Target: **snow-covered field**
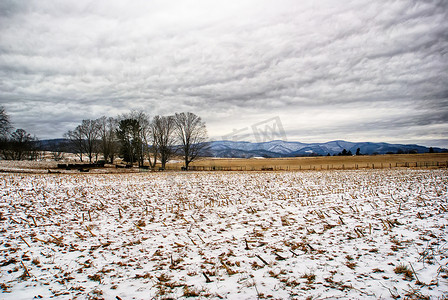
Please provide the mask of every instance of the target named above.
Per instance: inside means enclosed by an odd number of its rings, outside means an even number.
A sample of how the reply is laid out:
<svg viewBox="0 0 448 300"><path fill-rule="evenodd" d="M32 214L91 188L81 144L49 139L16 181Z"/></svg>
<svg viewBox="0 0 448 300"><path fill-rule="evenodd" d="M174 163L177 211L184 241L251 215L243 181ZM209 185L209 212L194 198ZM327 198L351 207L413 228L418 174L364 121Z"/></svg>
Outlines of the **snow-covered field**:
<svg viewBox="0 0 448 300"><path fill-rule="evenodd" d="M257 173L205 173L84 174L80 175L54 174L0 174L0 277L1 299L57 298L62 299L141 299L190 297L225 299L326 299L390 299L394 298L439 299L448 297L448 170L360 170L355 171Z"/></svg>

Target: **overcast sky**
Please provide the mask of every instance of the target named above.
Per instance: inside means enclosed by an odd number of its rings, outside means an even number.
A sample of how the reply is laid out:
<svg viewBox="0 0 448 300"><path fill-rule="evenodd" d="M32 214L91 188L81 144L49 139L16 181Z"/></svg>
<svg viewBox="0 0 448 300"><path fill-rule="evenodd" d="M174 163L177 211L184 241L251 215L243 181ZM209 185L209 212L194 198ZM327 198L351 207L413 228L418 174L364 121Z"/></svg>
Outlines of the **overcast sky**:
<svg viewBox="0 0 448 300"><path fill-rule="evenodd" d="M448 146L448 1L377 1L367 0L345 1L259 1L184 1L82 1L30 1L0 0L0 105L5 107L16 128L22 128L42 139L60 137L85 119L94 119L103 115L114 116L134 110L142 110L152 115L165 115L183 111L194 112L206 121L210 138L219 140L237 130L248 140L254 140L253 125L285 130L280 137L289 141L322 142L333 140L414 143L430 146Z"/></svg>

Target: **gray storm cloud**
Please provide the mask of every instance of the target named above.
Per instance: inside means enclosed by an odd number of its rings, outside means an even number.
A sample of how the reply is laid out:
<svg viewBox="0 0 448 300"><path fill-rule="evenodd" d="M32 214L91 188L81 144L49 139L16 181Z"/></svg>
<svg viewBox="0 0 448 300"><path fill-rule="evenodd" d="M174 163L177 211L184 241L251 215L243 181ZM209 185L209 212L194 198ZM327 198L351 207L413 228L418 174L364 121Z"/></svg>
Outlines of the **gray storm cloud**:
<svg viewBox="0 0 448 300"><path fill-rule="evenodd" d="M275 116L280 117L289 140L312 142L342 139L361 141L407 142L448 147L446 135L448 131L448 74L448 3L444 1L228 1L218 3L207 1L1 1L0 9L0 104L6 107L16 127L24 128L42 138L60 137L83 119L118 114L134 109L144 110L153 115L187 111L195 112L206 120L210 135L216 138Z"/></svg>

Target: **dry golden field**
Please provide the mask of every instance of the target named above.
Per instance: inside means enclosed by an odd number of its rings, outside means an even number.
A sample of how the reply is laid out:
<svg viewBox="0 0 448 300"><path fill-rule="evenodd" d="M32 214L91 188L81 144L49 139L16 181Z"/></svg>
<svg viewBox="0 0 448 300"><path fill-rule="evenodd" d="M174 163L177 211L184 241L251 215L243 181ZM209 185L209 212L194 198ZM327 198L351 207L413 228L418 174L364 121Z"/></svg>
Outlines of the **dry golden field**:
<svg viewBox="0 0 448 300"><path fill-rule="evenodd" d="M447 168L448 164L448 153L428 153L424 154L413 154L362 156L333 156L284 158L254 158L250 159L228 158L201 158L195 161L190 164L190 170L195 171L288 171L324 170L377 169L402 168ZM15 173L52 173L77 174L80 172L75 168L70 170L60 169L56 166L61 162L51 161L0 161L0 172ZM148 169L140 169L135 166L131 169L117 168L113 165L106 165L106 168L89 168L89 173L133 173L143 171L148 171ZM180 157L176 157L174 161L167 164L166 169L171 170L180 171L184 164ZM61 163L72 163L75 161L69 160ZM157 165L157 170L161 165Z"/></svg>
<svg viewBox="0 0 448 300"><path fill-rule="evenodd" d="M404 167L446 167L448 160L448 153L428 153L424 154L404 154L352 156L332 156L310 157L282 158L253 158L249 159L229 158L207 158L201 159L190 164L191 169L202 170L240 170L244 171L257 170L315 170L338 169L353 169L370 168L374 169ZM183 164L182 162L168 164L167 169L180 169Z"/></svg>

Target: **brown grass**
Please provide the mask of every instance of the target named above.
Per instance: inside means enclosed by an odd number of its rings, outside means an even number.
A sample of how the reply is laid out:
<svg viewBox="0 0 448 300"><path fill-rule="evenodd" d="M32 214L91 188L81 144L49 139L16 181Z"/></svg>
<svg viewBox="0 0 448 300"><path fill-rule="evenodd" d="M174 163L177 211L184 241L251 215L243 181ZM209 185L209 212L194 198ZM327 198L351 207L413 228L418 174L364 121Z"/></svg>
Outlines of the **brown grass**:
<svg viewBox="0 0 448 300"><path fill-rule="evenodd" d="M261 159L253 158L249 159L231 158L206 158L200 159L190 164L190 166L199 170L221 170L246 171L267 169L280 170L315 170L338 169L361 169L365 168L372 169L392 168L401 167L446 167L448 160L448 153L427 153L423 154L402 154L353 156L333 156L311 157L281 158L267 158ZM178 163L171 163L167 165L167 169L179 169L184 164L180 162Z"/></svg>
<svg viewBox="0 0 448 300"><path fill-rule="evenodd" d="M412 270L407 267L407 266L403 264L400 264L394 268L394 272L397 274L403 274L405 279L412 280L413 278L413 274Z"/></svg>
<svg viewBox="0 0 448 300"><path fill-rule="evenodd" d="M448 165L448 153L426 153L424 154L403 154L348 156L331 156L309 157L279 158L253 158L249 159L233 158L201 158L195 161L190 164L191 170L220 171L250 171L271 170L276 171L289 170L293 171L302 170L323 170L346 169L375 169L398 168L446 168ZM57 169L57 162L0 161L0 172L27 173L47 173L48 170L65 174L82 175L87 173L80 173L76 170L69 171ZM94 169L89 173L114 173L112 174L140 172L137 168L127 169L117 169L112 165L106 165L106 168ZM167 163L166 170L180 170L184 164L181 157L174 157L174 159L180 162L172 163ZM161 165L156 165L157 170Z"/></svg>
<svg viewBox="0 0 448 300"><path fill-rule="evenodd" d="M316 275L312 273L305 273L300 277L306 279L308 284L312 284L315 281Z"/></svg>

